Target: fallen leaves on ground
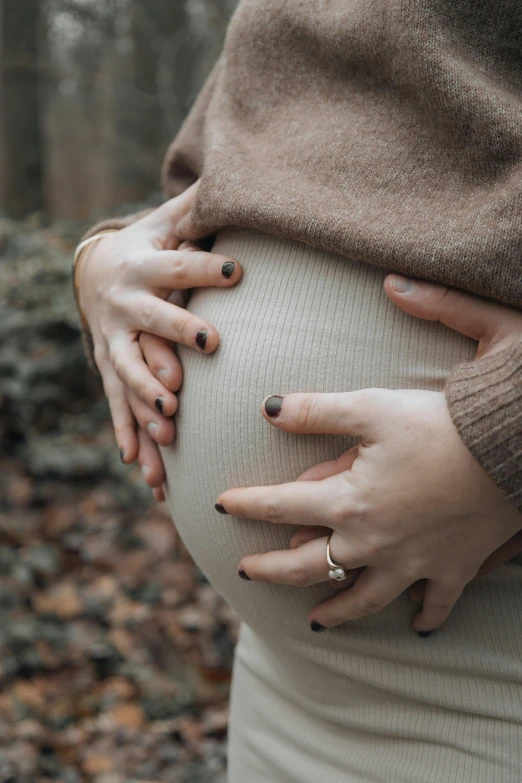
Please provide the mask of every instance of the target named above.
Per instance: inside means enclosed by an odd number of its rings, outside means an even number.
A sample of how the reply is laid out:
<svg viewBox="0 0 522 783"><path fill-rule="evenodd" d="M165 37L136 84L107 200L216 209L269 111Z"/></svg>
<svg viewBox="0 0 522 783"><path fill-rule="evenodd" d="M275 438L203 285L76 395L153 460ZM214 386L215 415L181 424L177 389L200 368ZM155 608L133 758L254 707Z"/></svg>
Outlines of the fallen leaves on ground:
<svg viewBox="0 0 522 783"><path fill-rule="evenodd" d="M0 358L0 591L0 783L134 783L220 783L224 780L228 690L238 620L193 564L164 508L150 505L150 495L136 472L120 465L100 384L85 366L70 289L70 246L66 230L0 220L0 243L4 252L0 269L0 299L3 315L0 337L5 350Z"/></svg>

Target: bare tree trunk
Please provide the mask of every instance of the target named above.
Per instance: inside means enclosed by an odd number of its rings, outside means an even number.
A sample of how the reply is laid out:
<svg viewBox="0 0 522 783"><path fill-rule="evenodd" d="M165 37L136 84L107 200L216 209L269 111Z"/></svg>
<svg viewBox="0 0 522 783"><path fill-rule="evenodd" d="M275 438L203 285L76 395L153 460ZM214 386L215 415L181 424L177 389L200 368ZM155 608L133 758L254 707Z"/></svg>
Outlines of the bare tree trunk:
<svg viewBox="0 0 522 783"><path fill-rule="evenodd" d="M40 0L0 0L1 74L2 87L0 95L2 102L0 110L1 137L3 148L0 189L1 193L0 202L8 213L14 216L20 216L44 207L42 164L43 158L43 144L40 111L39 43L41 30Z"/></svg>
<svg viewBox="0 0 522 783"><path fill-rule="evenodd" d="M184 0L132 0L130 26L126 32L129 52L119 61L120 75L116 78L117 92L115 102L118 169L122 200L139 200L159 187L159 166L166 146L183 117L184 111L179 111L179 117L173 117L175 97L169 89L166 96L162 95L161 75L166 70L175 70L175 60L180 41L187 36L187 19ZM177 85L180 74L172 73L172 81Z"/></svg>

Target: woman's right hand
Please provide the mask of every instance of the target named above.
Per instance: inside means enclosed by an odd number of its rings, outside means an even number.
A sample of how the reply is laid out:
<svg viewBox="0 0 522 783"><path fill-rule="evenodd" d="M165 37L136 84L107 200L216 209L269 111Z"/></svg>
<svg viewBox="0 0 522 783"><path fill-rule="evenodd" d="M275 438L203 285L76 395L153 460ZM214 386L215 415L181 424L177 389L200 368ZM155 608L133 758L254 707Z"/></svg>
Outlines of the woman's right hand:
<svg viewBox="0 0 522 783"><path fill-rule="evenodd" d="M138 458L145 478L150 487L160 487L164 480L163 464L156 445L169 445L174 439L173 415L177 408L176 392L181 387L182 369L171 343L181 343L205 354L214 352L219 344L219 336L213 325L185 310L182 292L198 286L231 287L241 279L242 269L237 261L219 254L205 252L192 243L182 242L176 234L176 227L190 209L197 191L196 183L181 195L170 200L138 221L117 232L105 235L86 251L79 272L79 304L93 337L95 362L102 376L105 392L109 401L116 437L123 463L131 463Z"/></svg>

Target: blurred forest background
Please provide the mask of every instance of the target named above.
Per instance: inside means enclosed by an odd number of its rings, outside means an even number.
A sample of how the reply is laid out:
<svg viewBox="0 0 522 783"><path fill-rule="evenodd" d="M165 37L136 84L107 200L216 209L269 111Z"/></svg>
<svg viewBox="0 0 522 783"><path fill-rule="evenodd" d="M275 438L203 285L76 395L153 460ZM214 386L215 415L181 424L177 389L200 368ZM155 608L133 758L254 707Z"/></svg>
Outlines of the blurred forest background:
<svg viewBox="0 0 522 783"><path fill-rule="evenodd" d="M154 504L137 471L120 464L99 379L86 368L69 278L72 253L85 228L99 218L161 202L159 175L161 159L218 55L235 0L0 0L0 559L0 783L127 783L216 783L224 780L228 685L238 621L191 562L164 509Z"/></svg>
<svg viewBox="0 0 522 783"><path fill-rule="evenodd" d="M95 210L111 209L115 204L141 200L158 187L158 171L164 151L180 125L219 53L229 17L235 3L231 0L1 0L0 93L2 116L0 131L0 207L17 218L42 209L53 219L85 219Z"/></svg>

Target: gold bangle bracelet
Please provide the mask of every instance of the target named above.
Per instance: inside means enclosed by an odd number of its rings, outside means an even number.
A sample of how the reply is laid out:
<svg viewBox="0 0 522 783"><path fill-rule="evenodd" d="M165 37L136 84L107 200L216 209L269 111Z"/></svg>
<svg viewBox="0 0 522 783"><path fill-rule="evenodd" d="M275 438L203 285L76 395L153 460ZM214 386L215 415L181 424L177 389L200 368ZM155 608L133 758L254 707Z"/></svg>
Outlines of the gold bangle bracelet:
<svg viewBox="0 0 522 783"><path fill-rule="evenodd" d="M83 323L87 326L87 323L80 306L79 297L79 276L82 260L85 254L87 248L107 234L116 232L120 230L115 228L101 230L95 235L86 239L80 243L76 249L73 260L73 273L72 275L73 289L78 310Z"/></svg>

